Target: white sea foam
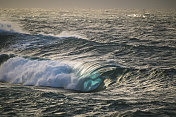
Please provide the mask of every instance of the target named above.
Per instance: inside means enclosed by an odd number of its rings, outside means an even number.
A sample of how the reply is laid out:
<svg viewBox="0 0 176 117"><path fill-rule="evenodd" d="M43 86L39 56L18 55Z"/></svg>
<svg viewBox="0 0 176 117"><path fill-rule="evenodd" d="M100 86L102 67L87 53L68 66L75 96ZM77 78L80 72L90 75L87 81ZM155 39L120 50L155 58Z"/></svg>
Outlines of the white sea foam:
<svg viewBox="0 0 176 117"><path fill-rule="evenodd" d="M73 32L68 31L64 31L62 32L56 36L65 38L72 37L85 39L87 38L85 36L80 34L76 32L71 31Z"/></svg>
<svg viewBox="0 0 176 117"><path fill-rule="evenodd" d="M87 39L87 37L86 36L75 31L62 31L61 33L57 34L51 34L39 33L42 35L49 36L58 37L59 39L72 38L76 38Z"/></svg>
<svg viewBox="0 0 176 117"><path fill-rule="evenodd" d="M15 57L10 59L2 65L1 64L0 71L0 80L5 82L14 83L21 83L25 85L45 86L58 87L62 87L66 89L75 89L76 91L76 85L78 81L72 71L72 68L68 65L64 63L56 61L46 60L33 60L27 59L20 57Z"/></svg>

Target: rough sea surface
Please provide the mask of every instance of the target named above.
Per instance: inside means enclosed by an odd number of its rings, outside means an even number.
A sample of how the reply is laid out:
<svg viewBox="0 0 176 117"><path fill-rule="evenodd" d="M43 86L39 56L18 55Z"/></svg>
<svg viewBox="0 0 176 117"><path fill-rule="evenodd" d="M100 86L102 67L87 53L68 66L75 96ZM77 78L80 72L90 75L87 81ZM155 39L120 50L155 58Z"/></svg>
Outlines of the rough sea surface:
<svg viewBox="0 0 176 117"><path fill-rule="evenodd" d="M162 10L112 9L101 9L97 10L91 9L0 9L0 116L4 117L9 116L89 116L130 116L139 117L143 116L148 117L176 117L176 10Z"/></svg>

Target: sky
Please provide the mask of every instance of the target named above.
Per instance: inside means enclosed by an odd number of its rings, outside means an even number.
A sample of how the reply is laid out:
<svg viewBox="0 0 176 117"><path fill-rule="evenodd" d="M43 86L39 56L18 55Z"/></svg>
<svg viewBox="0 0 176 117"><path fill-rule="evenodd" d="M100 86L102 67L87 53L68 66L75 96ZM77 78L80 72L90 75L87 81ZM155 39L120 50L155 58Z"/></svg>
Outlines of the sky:
<svg viewBox="0 0 176 117"><path fill-rule="evenodd" d="M176 9L176 0L0 0L0 8L140 8L144 9L151 8L172 8Z"/></svg>

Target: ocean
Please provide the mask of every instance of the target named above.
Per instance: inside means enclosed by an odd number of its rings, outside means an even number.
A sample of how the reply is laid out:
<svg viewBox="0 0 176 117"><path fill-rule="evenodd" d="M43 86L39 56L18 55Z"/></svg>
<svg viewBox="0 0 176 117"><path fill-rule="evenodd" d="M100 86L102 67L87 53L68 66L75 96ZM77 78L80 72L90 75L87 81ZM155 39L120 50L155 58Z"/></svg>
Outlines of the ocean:
<svg viewBox="0 0 176 117"><path fill-rule="evenodd" d="M176 117L176 10L166 9L81 9L5 9L0 9L0 117L13 116L73 116L78 117L83 116L140 117Z"/></svg>

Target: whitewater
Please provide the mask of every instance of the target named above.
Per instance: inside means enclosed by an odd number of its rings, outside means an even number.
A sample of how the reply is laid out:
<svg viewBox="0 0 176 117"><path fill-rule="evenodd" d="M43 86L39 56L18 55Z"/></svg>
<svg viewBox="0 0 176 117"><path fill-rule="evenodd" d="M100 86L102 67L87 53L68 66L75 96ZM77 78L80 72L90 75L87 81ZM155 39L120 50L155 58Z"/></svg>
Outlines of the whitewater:
<svg viewBox="0 0 176 117"><path fill-rule="evenodd" d="M137 117L146 116L176 116L176 23L176 14L175 10L162 10L116 9L0 9L0 110L1 116L133 116Z"/></svg>

